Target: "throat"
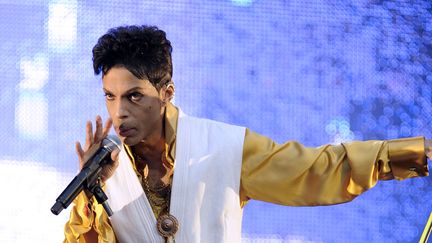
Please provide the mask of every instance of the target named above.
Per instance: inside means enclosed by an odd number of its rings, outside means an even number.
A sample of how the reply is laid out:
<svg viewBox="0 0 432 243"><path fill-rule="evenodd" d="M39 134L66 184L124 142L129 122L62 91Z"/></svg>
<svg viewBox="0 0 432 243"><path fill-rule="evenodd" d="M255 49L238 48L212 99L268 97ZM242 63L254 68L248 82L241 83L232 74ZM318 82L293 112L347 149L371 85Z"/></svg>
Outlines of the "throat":
<svg viewBox="0 0 432 243"><path fill-rule="evenodd" d="M151 142L147 140L143 140L138 144L132 147L132 150L133 154L139 158L144 162L150 167L155 168L160 167L162 163L165 156L166 145L165 138L162 136L157 139L153 139L153 141Z"/></svg>
<svg viewBox="0 0 432 243"><path fill-rule="evenodd" d="M170 178L173 173L173 169L171 165L167 161L165 149L159 153L155 153L155 152L144 154L144 156L137 152L133 152L136 167L138 171L142 176L142 178L147 180L147 182L151 188L156 188L162 185L166 185L170 184Z"/></svg>

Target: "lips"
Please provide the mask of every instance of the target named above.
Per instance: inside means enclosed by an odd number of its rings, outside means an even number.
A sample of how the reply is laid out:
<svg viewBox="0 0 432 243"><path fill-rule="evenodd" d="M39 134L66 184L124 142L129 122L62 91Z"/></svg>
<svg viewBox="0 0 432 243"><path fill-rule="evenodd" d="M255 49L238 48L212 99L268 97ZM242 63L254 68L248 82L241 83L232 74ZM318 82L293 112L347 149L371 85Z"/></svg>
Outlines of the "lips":
<svg viewBox="0 0 432 243"><path fill-rule="evenodd" d="M119 125L121 126L116 130L118 130L118 134L123 137L127 137L132 135L134 133L135 129L133 128L128 127L123 125Z"/></svg>

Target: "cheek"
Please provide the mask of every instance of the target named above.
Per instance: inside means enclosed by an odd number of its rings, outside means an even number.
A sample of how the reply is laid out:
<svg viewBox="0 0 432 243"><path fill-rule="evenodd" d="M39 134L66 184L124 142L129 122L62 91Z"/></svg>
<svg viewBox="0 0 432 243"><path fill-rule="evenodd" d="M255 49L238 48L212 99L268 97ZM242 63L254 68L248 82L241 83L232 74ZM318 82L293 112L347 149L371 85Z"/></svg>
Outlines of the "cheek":
<svg viewBox="0 0 432 243"><path fill-rule="evenodd" d="M161 109L161 104L159 100L157 99L153 99L151 100L142 105L144 112L148 113L150 115L154 114L160 111Z"/></svg>
<svg viewBox="0 0 432 243"><path fill-rule="evenodd" d="M143 108L143 112L147 119L151 121L158 119L160 107L156 105L152 104L154 105L148 105Z"/></svg>
<svg viewBox="0 0 432 243"><path fill-rule="evenodd" d="M152 102L151 104L147 104L142 106L139 113L141 114L137 114L137 119L138 117L141 121L145 121L145 123L150 124L148 123L152 124L155 122L160 120L160 112L161 106L156 102Z"/></svg>
<svg viewBox="0 0 432 243"><path fill-rule="evenodd" d="M114 111L112 103L108 102L106 102L106 107L109 115L111 119L114 119Z"/></svg>

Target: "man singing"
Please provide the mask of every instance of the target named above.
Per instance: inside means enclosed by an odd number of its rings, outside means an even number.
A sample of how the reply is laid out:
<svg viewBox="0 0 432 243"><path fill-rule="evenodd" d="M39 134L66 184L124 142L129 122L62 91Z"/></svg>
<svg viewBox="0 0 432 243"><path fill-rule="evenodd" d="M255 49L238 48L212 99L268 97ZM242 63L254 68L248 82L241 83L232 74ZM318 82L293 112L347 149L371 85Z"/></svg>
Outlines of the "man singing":
<svg viewBox="0 0 432 243"><path fill-rule="evenodd" d="M354 142L310 148L293 141L279 144L246 128L188 116L171 103L175 91L172 75L171 45L164 31L152 26L126 26L111 29L99 39L93 50L93 63L95 74L102 74L103 89L110 118L102 125L102 119L97 115L94 133L91 121L86 123L86 141L84 147L77 143L76 148L81 168L93 149L106 136L112 125L123 144L122 149L111 154L113 162L104 167L101 175L103 186L114 214L109 218L102 206L97 204L89 192L84 191L75 199L70 218L65 227L65 242L172 242L183 243L214 242L241 242L242 208L250 198L283 205L306 206L337 204L350 201L376 184L378 180L401 179L428 175L426 156L429 150L423 137L381 141Z"/></svg>

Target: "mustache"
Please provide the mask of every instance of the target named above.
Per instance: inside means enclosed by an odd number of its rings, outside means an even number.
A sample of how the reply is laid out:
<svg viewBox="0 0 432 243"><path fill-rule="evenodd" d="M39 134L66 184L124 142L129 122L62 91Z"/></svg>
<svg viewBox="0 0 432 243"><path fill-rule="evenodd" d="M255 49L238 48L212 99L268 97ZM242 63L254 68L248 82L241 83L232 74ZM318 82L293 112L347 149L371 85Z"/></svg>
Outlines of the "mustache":
<svg viewBox="0 0 432 243"><path fill-rule="evenodd" d="M133 126L132 128L129 124L123 123L124 124L120 124L118 127L118 130L122 131L120 130L125 130L133 128Z"/></svg>

